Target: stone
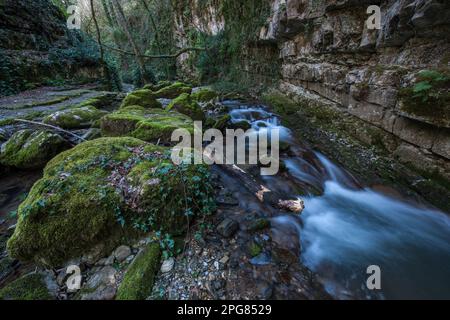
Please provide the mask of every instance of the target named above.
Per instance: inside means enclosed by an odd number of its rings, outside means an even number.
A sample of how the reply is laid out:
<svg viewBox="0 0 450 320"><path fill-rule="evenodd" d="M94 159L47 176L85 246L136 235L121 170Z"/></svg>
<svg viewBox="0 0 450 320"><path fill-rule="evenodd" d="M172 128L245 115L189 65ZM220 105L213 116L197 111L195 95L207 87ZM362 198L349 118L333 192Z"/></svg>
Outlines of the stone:
<svg viewBox="0 0 450 320"><path fill-rule="evenodd" d="M140 252L126 272L121 284L119 286L116 298L118 300L143 300L149 297L153 286L155 277L159 269L160 265L161 250L159 243L152 243Z"/></svg>
<svg viewBox="0 0 450 320"><path fill-rule="evenodd" d="M239 223L232 219L226 218L217 226L217 230L219 234L226 238L229 238L233 236L235 232L239 229Z"/></svg>
<svg viewBox="0 0 450 320"><path fill-rule="evenodd" d="M119 110L102 118L100 123L102 135L108 137L128 136L143 140L148 142L166 144L171 144L172 133L177 129L185 129L193 133L194 127L192 120L189 117L175 111L168 111L160 109L148 109L138 106L129 106Z"/></svg>
<svg viewBox="0 0 450 320"><path fill-rule="evenodd" d="M127 259L132 253L131 248L127 246L119 246L114 252L114 258L120 263Z"/></svg>
<svg viewBox="0 0 450 320"><path fill-rule="evenodd" d="M59 127L65 129L73 129L88 128L92 126L96 120L98 120L109 112L99 110L93 106L82 106L84 107L70 108L62 111L58 111L48 116L43 119L43 123Z"/></svg>
<svg viewBox="0 0 450 320"><path fill-rule="evenodd" d="M21 169L36 169L44 167L47 163L50 160L62 151L68 148L69 144L58 134L47 131L40 130L36 131L25 129L26 130L21 130L12 135L8 141L1 145L0 154L0 163L6 166L15 167Z"/></svg>
<svg viewBox="0 0 450 320"><path fill-rule="evenodd" d="M256 288L256 293L257 299L263 300L267 300L271 298L272 297L273 289L271 284L265 281L263 281L259 280Z"/></svg>
<svg viewBox="0 0 450 320"><path fill-rule="evenodd" d="M173 258L169 258L162 263L161 270L162 273L167 273L171 271L174 267L175 263L175 259Z"/></svg>
<svg viewBox="0 0 450 320"><path fill-rule="evenodd" d="M134 138L102 138L82 143L53 159L47 166L41 179L37 181L18 210L18 224L16 230L8 241L7 248L11 257L24 261L34 261L57 267L69 259L85 255L85 261L94 264L113 250L116 246L142 230L136 228L135 221L152 221L146 227L151 231L165 230L164 232L174 234L183 233L187 226L184 214L186 197L201 205L193 210L193 217L205 214L205 210L210 210L210 203L206 209L205 197L212 199L212 188L207 179L209 168L205 165L188 165L183 172L175 171L167 147L159 147ZM103 249L90 256L90 251L104 243ZM167 199L161 195L170 187L171 193ZM194 185L193 181L202 181L201 185ZM182 179L189 182L184 185ZM139 206L134 202L138 199Z"/></svg>
<svg viewBox="0 0 450 320"><path fill-rule="evenodd" d="M166 110L171 111L169 110L174 110L182 114L186 115L195 121L204 121L206 117L202 109L198 103L187 93L183 93L172 101L167 107Z"/></svg>

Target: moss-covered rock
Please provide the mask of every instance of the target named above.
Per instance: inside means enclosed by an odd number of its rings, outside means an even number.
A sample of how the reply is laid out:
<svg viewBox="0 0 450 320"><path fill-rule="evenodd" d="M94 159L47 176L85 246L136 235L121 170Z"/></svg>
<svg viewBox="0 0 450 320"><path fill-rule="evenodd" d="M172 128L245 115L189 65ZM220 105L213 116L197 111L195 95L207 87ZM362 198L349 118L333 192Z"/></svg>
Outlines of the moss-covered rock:
<svg viewBox="0 0 450 320"><path fill-rule="evenodd" d="M97 108L101 108L110 106L114 101L118 94L109 92L105 92L100 95L93 98L88 99L79 104L80 107L87 106L93 106Z"/></svg>
<svg viewBox="0 0 450 320"><path fill-rule="evenodd" d="M165 80L161 81L160 81L156 84L148 84L143 87L143 89L147 89L152 91L155 92L160 90L171 85L172 83L172 82Z"/></svg>
<svg viewBox="0 0 450 320"><path fill-rule="evenodd" d="M34 131L27 129L16 132L7 142L6 142L1 146L0 153L0 163L6 166L14 167L22 169L33 169L42 167L51 159L56 155L68 147L68 143L60 135L47 131Z"/></svg>
<svg viewBox="0 0 450 320"><path fill-rule="evenodd" d="M101 128L103 136L117 137L118 136L128 136L137 138L149 142L160 142L169 144L172 134L174 130L183 128L193 132L193 121L188 117L175 111L170 112L160 109L145 109L139 106L131 106L123 108L116 112L108 115L101 119Z"/></svg>
<svg viewBox="0 0 450 320"><path fill-rule="evenodd" d="M185 228L187 219L185 214L189 209L189 217L206 212L212 206L207 201L212 188L208 183L208 168L196 165L173 165L168 154L170 149L156 146L134 138L124 137L120 138L103 138L83 143L59 155L50 162L45 169L43 178L34 185L23 203L19 206L17 227L6 245L10 256L19 260L39 262L46 265L57 266L72 258L80 256L99 244L104 244L105 253L109 253L123 237L134 237L136 233L159 230L173 234L181 233ZM203 181L201 185L193 181Z"/></svg>
<svg viewBox="0 0 450 320"><path fill-rule="evenodd" d="M208 102L218 97L218 93L215 91L211 89L207 88L202 88L197 91L191 94L192 98L197 101L200 102Z"/></svg>
<svg viewBox="0 0 450 320"><path fill-rule="evenodd" d="M43 119L44 123L60 127L66 129L70 129L87 128L92 126L96 120L98 120L102 117L108 113L98 109L93 106L85 106L59 111L49 115Z"/></svg>
<svg viewBox="0 0 450 320"><path fill-rule="evenodd" d="M227 127L231 120L231 116L229 114L225 114L216 120L213 126L214 128L219 130L223 130Z"/></svg>
<svg viewBox="0 0 450 320"><path fill-rule="evenodd" d="M9 284L0 290L0 300L51 300L55 298L49 291L46 285L43 274L30 274L20 278Z"/></svg>
<svg viewBox="0 0 450 320"><path fill-rule="evenodd" d="M202 121L205 120L205 115L201 107L196 101L192 99L190 95L186 93L183 93L169 104L166 110L175 110L179 112L188 116L194 120Z"/></svg>
<svg viewBox="0 0 450 320"><path fill-rule="evenodd" d="M150 295L154 283L154 279L159 269L160 265L161 250L159 244L154 243L147 246L136 258L127 271L118 289L116 297L117 300L144 300Z"/></svg>
<svg viewBox="0 0 450 320"><path fill-rule="evenodd" d="M174 99L184 93L189 94L192 92L192 87L189 86L181 82L176 82L168 86L164 87L159 90L155 92L156 97L159 98Z"/></svg>
<svg viewBox="0 0 450 320"><path fill-rule="evenodd" d="M120 108L125 108L129 106L133 106L137 105L146 108L162 108L162 104L161 103L157 101L157 96L151 90L145 89L142 89L134 91L127 96L123 101Z"/></svg>

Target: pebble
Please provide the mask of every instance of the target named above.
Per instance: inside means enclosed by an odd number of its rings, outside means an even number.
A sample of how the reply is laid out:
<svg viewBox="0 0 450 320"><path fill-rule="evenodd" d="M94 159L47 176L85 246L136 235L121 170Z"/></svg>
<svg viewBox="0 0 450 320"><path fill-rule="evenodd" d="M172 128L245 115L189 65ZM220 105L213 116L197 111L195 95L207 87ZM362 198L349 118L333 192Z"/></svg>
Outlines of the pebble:
<svg viewBox="0 0 450 320"><path fill-rule="evenodd" d="M166 260L165 260L162 265L161 267L161 271L162 273L166 273L171 272L174 266L175 262L174 258L170 258Z"/></svg>
<svg viewBox="0 0 450 320"><path fill-rule="evenodd" d="M132 252L130 247L126 246L119 246L114 252L114 256L115 258L118 262L122 262L130 256Z"/></svg>
<svg viewBox="0 0 450 320"><path fill-rule="evenodd" d="M229 260L229 258L226 254L219 262L225 265Z"/></svg>

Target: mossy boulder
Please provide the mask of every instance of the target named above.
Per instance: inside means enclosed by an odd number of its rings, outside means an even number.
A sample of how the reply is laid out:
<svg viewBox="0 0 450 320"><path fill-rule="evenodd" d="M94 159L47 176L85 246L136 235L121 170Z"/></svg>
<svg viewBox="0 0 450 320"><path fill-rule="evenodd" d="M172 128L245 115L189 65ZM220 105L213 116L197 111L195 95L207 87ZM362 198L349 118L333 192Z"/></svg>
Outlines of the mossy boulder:
<svg viewBox="0 0 450 320"><path fill-rule="evenodd" d="M202 109L198 103L194 100L192 98L189 94L183 93L178 97L171 102L165 110L175 110L183 114L188 116L194 120L201 121L205 120L205 115Z"/></svg>
<svg viewBox="0 0 450 320"><path fill-rule="evenodd" d="M185 214L189 209L189 217L195 217L213 206L205 200L210 199L211 188L208 182L209 171L207 167L196 165L187 165L174 166L171 161L168 148L159 147L134 138L122 137L120 138L103 138L83 143L57 156L46 166L42 179L35 183L24 202L19 206L17 227L7 244L7 249L11 257L24 261L32 261L49 266L59 266L70 259L79 257L99 245L104 248L105 254L109 253L121 240L133 238L149 231L159 231L174 234L180 234L186 229L187 219ZM202 180L202 184L194 183Z"/></svg>
<svg viewBox="0 0 450 320"><path fill-rule="evenodd" d="M168 86L164 87L159 90L155 92L156 97L159 98L174 99L184 93L189 94L192 92L192 87L185 84L181 82L176 82Z"/></svg>
<svg viewBox="0 0 450 320"><path fill-rule="evenodd" d="M20 169L34 169L44 167L47 162L59 153L68 147L68 143L60 135L47 131L40 130L38 131L33 131L29 129L25 129L17 132L6 142L1 146L0 153L0 163L6 166L19 168Z"/></svg>
<svg viewBox="0 0 450 320"><path fill-rule="evenodd" d="M4 288L0 289L0 300L51 300L55 299L47 287L45 280L44 275L40 274L29 274L20 278L5 286Z"/></svg>
<svg viewBox="0 0 450 320"><path fill-rule="evenodd" d="M170 112L160 109L148 109L138 106L130 106L108 115L101 119L101 125L102 135L111 137L124 136L134 137L149 142L160 142L169 144L173 131L177 129L183 128L193 132L193 121L188 117L175 111Z"/></svg>
<svg viewBox="0 0 450 320"><path fill-rule="evenodd" d="M226 115L223 115L216 120L213 126L214 128L219 130L223 130L227 127L231 120L231 116L228 114L224 114Z"/></svg>
<svg viewBox="0 0 450 320"><path fill-rule="evenodd" d="M116 297L117 300L145 300L151 293L154 282L154 278L158 271L160 266L161 250L158 243L152 243L142 250L133 262L125 274L123 280L118 289Z"/></svg>
<svg viewBox="0 0 450 320"><path fill-rule="evenodd" d="M44 123L60 127L64 129L70 129L87 128L91 127L94 123L102 117L108 113L105 111L99 110L93 106L85 106L59 111L49 115L43 119Z"/></svg>
<svg viewBox="0 0 450 320"><path fill-rule="evenodd" d="M79 104L80 107L85 106L93 106L97 108L101 108L111 106L109 105L113 104L114 100L117 96L117 93L105 92L100 95L93 98L88 99Z"/></svg>
<svg viewBox="0 0 450 320"><path fill-rule="evenodd" d="M134 91L128 95L127 96L123 101L120 108L125 108L129 106L132 106L137 105L146 108L162 108L162 104L158 101L157 100L157 96L151 90L145 89L142 89Z"/></svg>
<svg viewBox="0 0 450 320"><path fill-rule="evenodd" d="M202 88L197 91L191 94L191 97L195 100L199 102L208 102L218 97L218 93L215 91L211 89L207 88Z"/></svg>

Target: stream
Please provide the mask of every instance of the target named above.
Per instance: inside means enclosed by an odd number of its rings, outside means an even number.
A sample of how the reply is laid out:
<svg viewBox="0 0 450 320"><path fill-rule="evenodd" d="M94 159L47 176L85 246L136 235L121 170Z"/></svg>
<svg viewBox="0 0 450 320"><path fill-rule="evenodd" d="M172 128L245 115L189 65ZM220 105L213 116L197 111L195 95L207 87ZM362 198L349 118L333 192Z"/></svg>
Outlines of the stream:
<svg viewBox="0 0 450 320"><path fill-rule="evenodd" d="M280 129L280 140L289 145L289 150L280 155L287 169L275 176L260 177L271 190L304 200L306 208L301 216L285 215L275 217L272 222L279 228L287 230L297 229L301 244L301 261L317 274L328 292L336 298L379 299L450 299L450 217L444 213L400 197L395 191L383 192L363 186L350 174L319 152L309 149L296 140L288 128L281 126L279 118L262 106L242 105L233 101L226 101L233 122L248 121L258 133L275 128ZM366 284L368 277L367 268L372 265L380 266L381 272L381 290L368 290Z"/></svg>

